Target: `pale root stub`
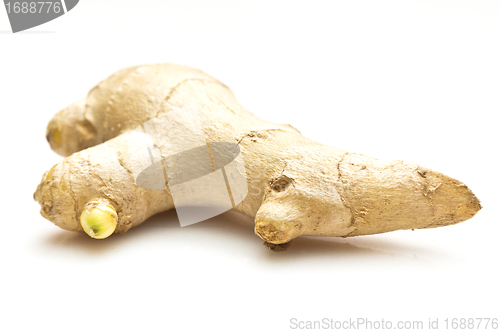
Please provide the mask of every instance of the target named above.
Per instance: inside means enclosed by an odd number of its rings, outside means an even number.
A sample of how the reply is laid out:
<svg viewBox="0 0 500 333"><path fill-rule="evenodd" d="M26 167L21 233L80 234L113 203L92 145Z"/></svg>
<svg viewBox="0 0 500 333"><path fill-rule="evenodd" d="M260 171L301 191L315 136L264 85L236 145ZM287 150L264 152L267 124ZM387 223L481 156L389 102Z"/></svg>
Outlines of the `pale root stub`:
<svg viewBox="0 0 500 333"><path fill-rule="evenodd" d="M148 190L137 186L132 170L133 166L127 147L134 134L131 130L156 116L188 106L197 109L207 142L233 142L239 145L248 186L248 196L233 209L255 219L255 232L265 241L274 244L283 244L299 236L354 236L380 233L402 229L430 228L458 223L471 218L482 208L479 201L463 183L437 172L404 161L385 161L345 151L315 142L304 137L290 125L275 124L259 119L242 107L227 87L204 73L185 66L165 64L126 68L116 73L91 90L86 100L80 101L57 114L48 126L47 137L53 149L63 155L70 155L45 173L34 195L42 207L41 215L64 229L82 231L80 216L88 203L103 200L115 210L118 217L116 231L122 233L140 224L154 214L174 208L172 197L169 189ZM178 131L179 141L189 141L189 132Z"/></svg>

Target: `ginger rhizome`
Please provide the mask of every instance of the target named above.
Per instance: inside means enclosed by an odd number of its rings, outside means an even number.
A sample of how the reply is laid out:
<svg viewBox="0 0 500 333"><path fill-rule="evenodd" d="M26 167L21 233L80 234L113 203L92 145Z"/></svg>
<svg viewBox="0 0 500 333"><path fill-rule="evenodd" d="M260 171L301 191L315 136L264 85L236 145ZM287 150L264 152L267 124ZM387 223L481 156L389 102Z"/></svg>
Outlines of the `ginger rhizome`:
<svg viewBox="0 0 500 333"><path fill-rule="evenodd" d="M273 123L259 119L241 106L227 86L199 71L188 67L170 64L161 64L127 68L116 73L92 89L85 100L79 101L58 113L50 122L47 131L47 138L53 150L67 157L45 174L34 195L42 208L40 214L62 228L75 231L86 231L92 238L97 234L108 236L113 232L123 233L147 220L152 215L174 208L172 195L167 185L165 189L147 189L137 185L128 148L137 127L151 119L189 106L197 110L207 142L227 142L237 144L243 157L241 161L250 193L232 209L255 218L255 233L270 244L284 244L299 236L352 236L374 234L403 229L431 228L459 223L473 217L481 208L480 202L466 185L445 175L414 164L401 161L385 161L331 147L305 138L293 126ZM191 134L174 126L170 130L176 130L176 140L188 142Z"/></svg>

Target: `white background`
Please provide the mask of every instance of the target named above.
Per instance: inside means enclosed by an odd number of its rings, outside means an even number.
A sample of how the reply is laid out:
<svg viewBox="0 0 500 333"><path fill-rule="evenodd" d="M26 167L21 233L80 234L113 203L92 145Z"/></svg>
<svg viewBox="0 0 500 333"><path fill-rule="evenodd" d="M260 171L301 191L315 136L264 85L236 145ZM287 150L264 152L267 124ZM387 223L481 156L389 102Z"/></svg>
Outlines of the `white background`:
<svg viewBox="0 0 500 333"><path fill-rule="evenodd" d="M291 318L302 320L365 318L374 321L422 320L426 328L429 318L438 319L443 330L446 318L499 318L499 203L498 113L500 109L500 1L251 1L112 1L82 0L73 10L58 19L22 33L12 34L4 8L0 8L0 94L2 166L0 265L0 332L288 332ZM262 119L295 125L306 137L343 149L385 159L403 159L434 169L466 183L485 207L471 220L454 226L428 230L405 231L345 239L299 238L287 252L272 253L253 232L252 220L230 212L216 218L181 229L174 211L160 215L127 233L99 241L60 229L41 217L32 196L43 173L62 158L51 151L45 140L45 127L54 113L86 95L96 83L122 67L154 62L176 62L199 68L229 85L243 105Z"/></svg>

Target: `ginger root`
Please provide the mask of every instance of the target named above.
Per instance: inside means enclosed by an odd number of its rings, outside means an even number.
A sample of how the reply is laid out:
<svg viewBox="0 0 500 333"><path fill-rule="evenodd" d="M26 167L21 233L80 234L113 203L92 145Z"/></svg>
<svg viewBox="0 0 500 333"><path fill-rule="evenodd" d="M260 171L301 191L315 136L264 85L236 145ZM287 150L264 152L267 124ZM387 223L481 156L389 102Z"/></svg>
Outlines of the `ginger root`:
<svg viewBox="0 0 500 333"><path fill-rule="evenodd" d="M85 231L92 237L91 228L86 225L90 213L98 207L108 207L93 215L95 219L104 219L96 232L108 237L113 231L122 233L140 224L154 214L174 208L170 189L146 189L136 185L132 170L132 162L126 149L134 129L150 119L186 106L195 107L201 120L207 142L230 142L238 145L242 153L249 192L245 199L234 207L236 211L255 218L255 233L273 248L285 249L290 241L299 236L339 236L343 237L381 233L401 229L431 228L459 223L473 217L481 208L480 202L464 184L443 174L404 161L385 161L327 146L305 138L292 126L272 123L259 119L240 105L228 87L200 71L184 66L169 64L158 64L123 69L102 82L90 91L86 99L78 102L59 112L50 122L47 131L47 138L53 150L68 157L45 173L33 197L41 204L41 215L66 230ZM189 140L189 134L179 130L176 134L180 140Z"/></svg>

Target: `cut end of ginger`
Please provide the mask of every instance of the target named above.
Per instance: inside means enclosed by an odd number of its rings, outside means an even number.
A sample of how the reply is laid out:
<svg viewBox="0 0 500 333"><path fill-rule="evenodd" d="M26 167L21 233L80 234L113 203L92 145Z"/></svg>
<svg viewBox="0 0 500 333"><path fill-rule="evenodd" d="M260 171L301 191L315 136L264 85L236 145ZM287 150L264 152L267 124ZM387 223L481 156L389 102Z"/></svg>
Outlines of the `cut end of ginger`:
<svg viewBox="0 0 500 333"><path fill-rule="evenodd" d="M103 239L109 237L115 231L117 224L117 220L118 220L116 212L113 208L106 204L98 203L90 203L86 209L85 208L80 217L80 222L83 229L90 237L97 239Z"/></svg>

